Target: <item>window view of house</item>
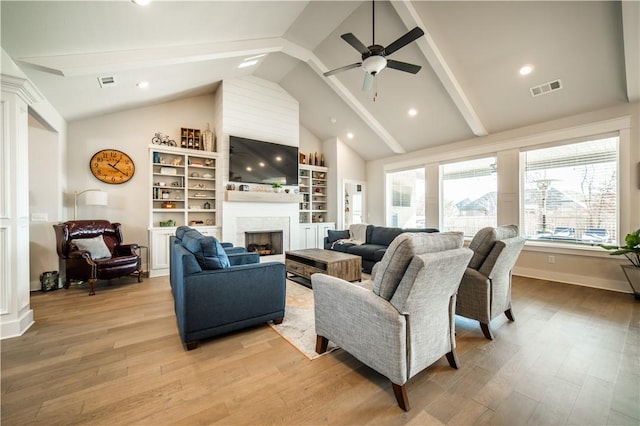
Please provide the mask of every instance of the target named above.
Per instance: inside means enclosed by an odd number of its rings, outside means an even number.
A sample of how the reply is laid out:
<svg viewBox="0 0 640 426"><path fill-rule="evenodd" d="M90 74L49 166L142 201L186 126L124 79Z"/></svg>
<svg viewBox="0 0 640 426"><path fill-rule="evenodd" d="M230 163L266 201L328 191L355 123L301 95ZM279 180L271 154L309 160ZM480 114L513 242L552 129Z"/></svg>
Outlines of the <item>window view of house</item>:
<svg viewBox="0 0 640 426"><path fill-rule="evenodd" d="M443 231L463 231L465 236L472 236L481 228L497 225L497 170L495 157L484 158L441 165L441 179L442 183L441 198L441 227Z"/></svg>
<svg viewBox="0 0 640 426"><path fill-rule="evenodd" d="M389 207L389 215L387 221L388 226L407 228L424 228L426 219L425 214L425 172L424 168L414 169L396 172L387 173L387 186L390 192L388 199L391 203Z"/></svg>
<svg viewBox="0 0 640 426"><path fill-rule="evenodd" d="M522 153L523 174L523 187L522 196L524 232L528 239L534 239L589 244L600 244L617 240L617 222L618 136L528 151Z"/></svg>

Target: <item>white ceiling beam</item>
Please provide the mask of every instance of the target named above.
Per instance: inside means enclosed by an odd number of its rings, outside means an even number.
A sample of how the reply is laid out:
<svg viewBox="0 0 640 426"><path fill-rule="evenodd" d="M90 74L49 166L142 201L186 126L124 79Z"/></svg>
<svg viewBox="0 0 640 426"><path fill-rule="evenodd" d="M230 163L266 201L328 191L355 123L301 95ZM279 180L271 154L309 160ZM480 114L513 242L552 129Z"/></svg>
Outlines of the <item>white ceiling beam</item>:
<svg viewBox="0 0 640 426"><path fill-rule="evenodd" d="M327 84L382 140L394 153L403 153L407 152L393 137L336 77L324 78L323 73L329 70L309 49L302 47L283 38L266 38L264 39L211 43L193 45L94 53L66 55L43 57L21 58L20 62L26 63L43 71L63 76L103 75L107 73L150 67L190 63L220 59L252 56L266 53L281 52L308 64Z"/></svg>
<svg viewBox="0 0 640 426"><path fill-rule="evenodd" d="M282 52L307 63L346 104L371 128L394 153L402 154L407 152L400 144L368 110L335 76L325 77L323 74L329 70L320 59L309 50L288 41Z"/></svg>
<svg viewBox="0 0 640 426"><path fill-rule="evenodd" d="M279 38L266 38L261 39L221 42L142 49L93 53L24 58L20 58L19 61L36 67L44 71L64 76L96 75L105 73L160 66L181 64L237 57L242 57L282 51L286 40Z"/></svg>
<svg viewBox="0 0 640 426"><path fill-rule="evenodd" d="M640 100L640 2L636 1L622 1L622 10L623 32L626 79L627 98L629 102L634 102Z"/></svg>
<svg viewBox="0 0 640 426"><path fill-rule="evenodd" d="M484 136L489 134L478 116L451 69L449 67L433 39L429 33L424 23L410 1L392 1L391 3L408 30L417 26L424 30L425 35L416 40L417 44L443 85L445 89L460 112L471 130L477 136Z"/></svg>

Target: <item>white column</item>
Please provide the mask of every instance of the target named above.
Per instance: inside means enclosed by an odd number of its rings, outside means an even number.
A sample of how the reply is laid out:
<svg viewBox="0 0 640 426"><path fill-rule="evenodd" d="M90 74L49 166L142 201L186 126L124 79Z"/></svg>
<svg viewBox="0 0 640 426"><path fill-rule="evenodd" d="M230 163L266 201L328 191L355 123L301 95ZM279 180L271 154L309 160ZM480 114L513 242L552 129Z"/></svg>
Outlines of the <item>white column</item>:
<svg viewBox="0 0 640 426"><path fill-rule="evenodd" d="M33 312L30 307L29 244L28 119L28 105L43 98L28 80L1 74L0 119L0 254L0 335L2 339L22 335L33 323Z"/></svg>

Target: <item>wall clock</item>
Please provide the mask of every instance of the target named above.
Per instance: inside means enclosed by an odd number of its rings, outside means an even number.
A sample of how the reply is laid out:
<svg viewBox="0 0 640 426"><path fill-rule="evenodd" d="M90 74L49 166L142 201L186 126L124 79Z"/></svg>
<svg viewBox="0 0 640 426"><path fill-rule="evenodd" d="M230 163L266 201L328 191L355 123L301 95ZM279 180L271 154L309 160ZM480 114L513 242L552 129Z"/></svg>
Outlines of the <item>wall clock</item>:
<svg viewBox="0 0 640 426"><path fill-rule="evenodd" d="M101 181L110 184L121 184L131 179L135 172L135 166L133 161L128 155L121 151L113 149L104 149L94 154L90 161L90 169L94 176Z"/></svg>

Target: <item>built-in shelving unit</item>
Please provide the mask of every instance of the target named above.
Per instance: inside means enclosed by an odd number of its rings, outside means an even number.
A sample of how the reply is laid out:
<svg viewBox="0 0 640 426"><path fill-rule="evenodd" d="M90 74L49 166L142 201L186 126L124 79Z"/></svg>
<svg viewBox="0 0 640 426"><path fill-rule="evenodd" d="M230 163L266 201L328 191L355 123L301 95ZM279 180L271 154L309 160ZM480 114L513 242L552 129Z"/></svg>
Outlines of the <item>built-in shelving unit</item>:
<svg viewBox="0 0 640 426"><path fill-rule="evenodd" d="M303 198L300 204L300 223L321 223L326 221L328 212L327 203L327 183L328 167L299 164L299 192Z"/></svg>
<svg viewBox="0 0 640 426"><path fill-rule="evenodd" d="M219 237L220 231L217 225L217 183L216 174L218 157L216 153L173 147L151 145L149 149L151 201L149 219L151 266L151 276L168 274L169 262L169 237L174 234L177 226L186 225L198 228L201 233Z"/></svg>

